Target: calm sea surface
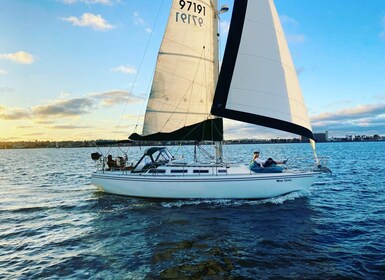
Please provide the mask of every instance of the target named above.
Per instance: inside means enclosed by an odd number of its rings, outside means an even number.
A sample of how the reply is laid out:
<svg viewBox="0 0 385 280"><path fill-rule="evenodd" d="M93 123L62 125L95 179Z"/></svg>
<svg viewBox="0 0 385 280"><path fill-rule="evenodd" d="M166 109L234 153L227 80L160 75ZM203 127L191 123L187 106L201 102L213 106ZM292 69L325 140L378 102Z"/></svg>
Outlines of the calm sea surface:
<svg viewBox="0 0 385 280"><path fill-rule="evenodd" d="M163 201L139 199L104 194L90 184L90 174L95 168L89 154L96 149L64 149L0 150L0 279L280 279L284 278L331 279L385 279L385 166L383 154L385 142L379 143L330 143L318 145L318 155L329 156L329 165L334 175L321 177L308 194L293 194L273 199L253 201L235 200L209 200ZM254 149L260 149L263 156L272 155L278 158L288 158L292 165L296 158L311 157L311 148L305 144L250 145L228 146L227 150L237 159L249 160ZM143 153L136 147L128 151L129 157Z"/></svg>

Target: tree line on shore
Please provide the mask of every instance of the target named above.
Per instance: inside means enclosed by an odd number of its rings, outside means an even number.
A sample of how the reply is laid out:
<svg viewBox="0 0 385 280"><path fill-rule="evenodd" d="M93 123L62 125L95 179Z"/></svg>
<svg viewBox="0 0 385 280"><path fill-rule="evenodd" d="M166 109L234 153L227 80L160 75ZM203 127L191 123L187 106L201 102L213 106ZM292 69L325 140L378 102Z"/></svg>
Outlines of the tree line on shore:
<svg viewBox="0 0 385 280"><path fill-rule="evenodd" d="M34 141L28 141L0 142L0 149L46 148L73 148L92 147L96 147L99 142L99 146L102 142L111 143L111 140L93 140L71 141L40 141L36 140ZM227 140L223 142L226 144L262 144L285 143L300 143L305 141L299 138L277 138L275 139L245 139ZM348 135L339 138L333 137L326 142L351 142L374 141L385 141L385 137L377 135L369 136L362 135L360 136L354 136ZM119 144L122 146L126 145L139 146L173 145L176 145L185 144L183 145L194 144L190 142L170 141L167 142L152 142L140 143L136 142L123 144Z"/></svg>

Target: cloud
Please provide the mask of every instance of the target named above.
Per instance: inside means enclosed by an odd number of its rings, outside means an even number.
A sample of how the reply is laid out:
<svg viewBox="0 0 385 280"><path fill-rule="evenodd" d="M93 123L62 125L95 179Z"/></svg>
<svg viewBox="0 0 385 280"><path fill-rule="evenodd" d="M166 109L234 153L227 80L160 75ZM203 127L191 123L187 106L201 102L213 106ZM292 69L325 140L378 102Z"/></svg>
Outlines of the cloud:
<svg viewBox="0 0 385 280"><path fill-rule="evenodd" d="M142 121L143 123L144 117L143 113L142 115L132 114L127 114L123 116L123 119L128 120L133 120L137 121L138 119Z"/></svg>
<svg viewBox="0 0 385 280"><path fill-rule="evenodd" d="M37 106L30 108L10 108L0 104L0 119L5 120L10 120L33 119L35 122L40 123L49 124L60 118L64 118L77 117L81 115L88 114L95 110L99 104L105 107L110 107L122 104L134 104L143 102L143 97L134 95L130 95L128 91L122 90L115 90L101 93L93 93L89 94L85 97L81 98L63 99L63 98L52 101L47 104ZM4 88L4 91L12 89Z"/></svg>
<svg viewBox="0 0 385 280"><path fill-rule="evenodd" d="M293 26L299 26L299 22L296 20L290 17L285 15L281 15L280 17L279 15L280 21L283 24L285 24Z"/></svg>
<svg viewBox="0 0 385 280"><path fill-rule="evenodd" d="M289 33L286 37L287 41L290 43L302 43L306 41L306 39L305 35L299 34L296 35L290 34Z"/></svg>
<svg viewBox="0 0 385 280"><path fill-rule="evenodd" d="M347 121L355 119L360 119L369 117L370 118L378 115L385 114L385 104L370 104L368 105L360 105L356 107L352 108L345 109L334 112L322 113L316 116L312 117L312 121L318 122L321 121L327 121L331 120L336 121Z"/></svg>
<svg viewBox="0 0 385 280"><path fill-rule="evenodd" d="M288 43L302 43L306 41L306 36L302 34L298 34L298 28L300 27L300 23L296 20L290 17L285 15L281 15L280 18L281 23L285 26L286 40L287 38Z"/></svg>
<svg viewBox="0 0 385 280"><path fill-rule="evenodd" d="M26 129L33 128L33 126L29 125L19 125L21 126L16 126L17 129Z"/></svg>
<svg viewBox="0 0 385 280"><path fill-rule="evenodd" d="M51 124L52 124L56 121L53 119L35 119L34 122L38 124L46 124L44 125Z"/></svg>
<svg viewBox="0 0 385 280"><path fill-rule="evenodd" d="M376 100L381 100L381 101L385 100L385 94L380 95L382 94L373 96L373 98L378 99Z"/></svg>
<svg viewBox="0 0 385 280"><path fill-rule="evenodd" d="M101 100L102 107L103 106L109 107L112 106L122 104L132 104L142 102L143 98L129 94L128 91L120 90L114 90L116 91L112 91L101 93L95 93L89 94L89 97L94 98Z"/></svg>
<svg viewBox="0 0 385 280"><path fill-rule="evenodd" d="M379 103L381 104L374 104L362 105L334 112L327 112L311 117L312 125L314 130L323 131L327 130L339 135L362 133L364 132L373 134L377 134L381 131L385 131L385 104Z"/></svg>
<svg viewBox="0 0 385 280"><path fill-rule="evenodd" d="M16 92L16 90L12 88L8 87L0 87L0 93L10 94Z"/></svg>
<svg viewBox="0 0 385 280"><path fill-rule="evenodd" d="M136 25L141 25L141 26L145 25L145 21L144 20L139 14L136 10L134 13L134 21Z"/></svg>
<svg viewBox="0 0 385 280"><path fill-rule="evenodd" d="M240 122L227 119L224 119L225 138L230 140L231 139L260 139L283 138L290 138L299 137L293 134L257 125Z"/></svg>
<svg viewBox="0 0 385 280"><path fill-rule="evenodd" d="M97 4L108 5L112 5L113 3L113 1L109 0L63 0L61 1L65 4L85 3L86 4Z"/></svg>
<svg viewBox="0 0 385 280"><path fill-rule="evenodd" d="M114 28L116 27L110 24L100 15L96 15L89 13L85 13L79 18L73 16L66 18L61 18L61 20L69 22L71 22L73 26L88 27L90 27L95 30L104 31L109 30Z"/></svg>
<svg viewBox="0 0 385 280"><path fill-rule="evenodd" d="M35 61L35 57L31 54L27 52L23 51L18 51L20 52L12 53L8 53L0 54L0 59L7 60L21 64L30 64L34 62Z"/></svg>
<svg viewBox="0 0 385 280"><path fill-rule="evenodd" d="M33 115L38 118L51 117L72 117L77 116L88 113L95 107L95 102L88 98L73 98L75 99L63 100L58 100L50 104L46 105L37 106L32 108Z"/></svg>
<svg viewBox="0 0 385 280"><path fill-rule="evenodd" d="M61 130L66 129L64 130L80 129L89 129L93 127L87 126L82 126L67 124L69 125L54 125L47 128L52 129L56 129Z"/></svg>
<svg viewBox="0 0 385 280"><path fill-rule="evenodd" d="M16 120L27 119L31 117L31 113L24 109L16 108L8 109L10 108L0 105L0 119L7 120Z"/></svg>
<svg viewBox="0 0 385 280"><path fill-rule="evenodd" d="M140 16L139 12L135 11L133 15L134 19L134 21L135 25L144 27L144 31L147 33L152 33L152 29L146 26L147 25L144 19Z"/></svg>
<svg viewBox="0 0 385 280"><path fill-rule="evenodd" d="M117 66L119 67L111 68L111 71L124 73L129 74L134 74L136 73L136 69L132 67L128 66Z"/></svg>
<svg viewBox="0 0 385 280"><path fill-rule="evenodd" d="M32 133L28 133L23 135L24 136L30 137L31 136L42 136L47 135L45 133L41 132L36 132Z"/></svg>
<svg viewBox="0 0 385 280"><path fill-rule="evenodd" d="M0 69L0 75L4 75L7 74L7 71L6 71L2 69Z"/></svg>
<svg viewBox="0 0 385 280"><path fill-rule="evenodd" d="M347 106L352 104L351 100L345 99L341 99L343 100L339 100L333 101L325 105L327 106L324 107L337 107L335 106L342 107L347 107ZM382 98L381 100L383 100Z"/></svg>
<svg viewBox="0 0 385 280"><path fill-rule="evenodd" d="M326 112L311 117L313 132L320 132L329 131L330 136L344 136L348 134L351 135L360 135L364 134L369 135L380 134L385 135L385 104L380 103L378 104L372 104L362 105L332 112ZM281 138L289 138L298 137L297 135L288 133L251 124L243 123L225 119L224 124L226 139L239 139L256 138L260 139Z"/></svg>

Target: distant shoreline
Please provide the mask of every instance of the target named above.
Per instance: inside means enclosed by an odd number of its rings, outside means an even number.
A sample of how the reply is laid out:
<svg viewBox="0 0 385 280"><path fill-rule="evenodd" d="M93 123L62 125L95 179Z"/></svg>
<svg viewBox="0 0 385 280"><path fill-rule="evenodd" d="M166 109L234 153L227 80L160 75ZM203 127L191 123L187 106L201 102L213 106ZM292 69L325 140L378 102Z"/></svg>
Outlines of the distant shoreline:
<svg viewBox="0 0 385 280"><path fill-rule="evenodd" d="M47 148L59 149L62 148L74 148L97 147L96 142L106 141L111 142L110 140L89 140L85 141L27 141L5 142L0 142L0 150L5 149L24 149ZM283 144L304 143L308 143L305 141L301 141L301 139L294 138L292 139L274 139L262 140L252 139L232 140L228 140L222 141L226 144L238 145L243 144ZM357 139L331 139L328 141L316 141L316 143L339 143L343 142L346 143L369 142L384 142L385 140L384 136L379 138ZM179 144L188 145L194 145L190 142L169 141L167 142L155 142L139 143L123 144L118 146L164 146L181 145ZM101 146L112 146L110 145L98 145Z"/></svg>

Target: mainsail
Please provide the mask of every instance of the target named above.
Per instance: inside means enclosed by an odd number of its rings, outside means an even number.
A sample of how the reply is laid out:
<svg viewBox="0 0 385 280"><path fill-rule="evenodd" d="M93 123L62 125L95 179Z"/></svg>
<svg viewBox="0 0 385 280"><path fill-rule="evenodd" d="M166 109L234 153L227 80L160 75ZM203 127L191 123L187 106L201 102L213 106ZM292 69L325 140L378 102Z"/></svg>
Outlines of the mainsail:
<svg viewBox="0 0 385 280"><path fill-rule="evenodd" d="M207 133L209 127L218 123L209 119L212 102L218 73L217 42L217 20L216 1L209 0L191 1L184 1L174 0L171 9L166 29L158 55L157 63L149 99L147 106L143 128L143 138L137 134L130 136L130 139L141 140L193 140L197 141L208 140L223 140L222 119L220 126ZM190 139L195 134L201 136L196 139ZM192 133L183 128L193 128ZM196 130L204 129L200 132Z"/></svg>
<svg viewBox="0 0 385 280"><path fill-rule="evenodd" d="M211 113L218 116L277 129L301 135L312 139L313 135L306 107L304 102L296 73L285 37L273 0L235 0L227 44L212 107Z"/></svg>

